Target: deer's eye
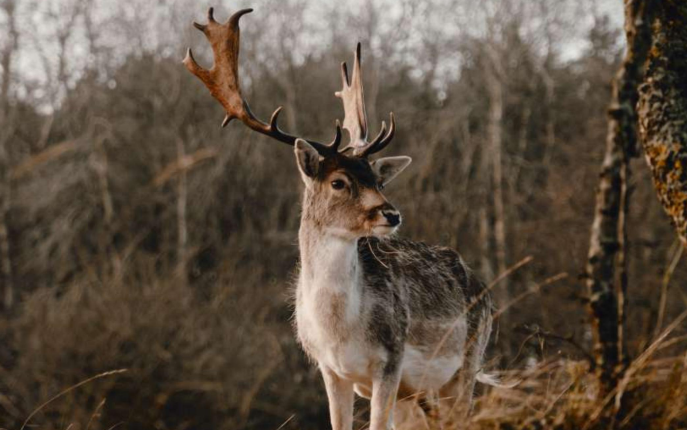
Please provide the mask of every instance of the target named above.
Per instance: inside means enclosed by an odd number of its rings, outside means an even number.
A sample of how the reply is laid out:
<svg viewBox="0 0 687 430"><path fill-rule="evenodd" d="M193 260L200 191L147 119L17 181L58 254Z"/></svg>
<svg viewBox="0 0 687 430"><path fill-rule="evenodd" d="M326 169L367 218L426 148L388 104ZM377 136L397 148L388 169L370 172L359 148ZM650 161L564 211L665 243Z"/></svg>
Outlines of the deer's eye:
<svg viewBox="0 0 687 430"><path fill-rule="evenodd" d="M342 180L333 180L331 183L332 188L336 190L340 190L344 189L346 185L344 181Z"/></svg>

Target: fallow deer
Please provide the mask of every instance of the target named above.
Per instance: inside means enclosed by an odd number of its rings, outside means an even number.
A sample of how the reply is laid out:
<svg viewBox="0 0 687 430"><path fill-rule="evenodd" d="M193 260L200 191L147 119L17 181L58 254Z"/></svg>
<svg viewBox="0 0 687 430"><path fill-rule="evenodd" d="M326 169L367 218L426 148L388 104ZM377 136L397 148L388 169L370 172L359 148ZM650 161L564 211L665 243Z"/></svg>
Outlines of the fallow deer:
<svg viewBox="0 0 687 430"><path fill-rule="evenodd" d="M418 398L425 411L433 414L438 403L431 399L450 399L466 410L469 406L476 379L487 383L491 380L480 372L483 355L491 333L492 307L488 292L455 251L392 236L401 224L401 213L382 195L382 189L410 164L410 157L368 158L389 145L397 127L392 113L388 130L384 121L378 136L369 142L358 43L351 77L344 62L342 66L343 89L335 95L342 99L345 113L343 125L350 138L348 145L340 150L342 134L338 120L334 140L328 145L283 133L277 124L281 108L276 109L268 123L259 120L251 111L240 91L238 69L239 39L239 19L253 9L238 10L224 25L215 21L210 7L207 25L193 24L207 36L213 50L214 66L208 70L199 67L189 49L183 64L201 80L226 111L223 127L235 118L256 131L293 146L304 188L299 236L300 264L296 293L295 322L298 338L304 350L318 365L326 386L332 427L336 430L351 430L353 422L354 392L371 400L371 430L382 430L392 426L394 405L397 399Z"/></svg>

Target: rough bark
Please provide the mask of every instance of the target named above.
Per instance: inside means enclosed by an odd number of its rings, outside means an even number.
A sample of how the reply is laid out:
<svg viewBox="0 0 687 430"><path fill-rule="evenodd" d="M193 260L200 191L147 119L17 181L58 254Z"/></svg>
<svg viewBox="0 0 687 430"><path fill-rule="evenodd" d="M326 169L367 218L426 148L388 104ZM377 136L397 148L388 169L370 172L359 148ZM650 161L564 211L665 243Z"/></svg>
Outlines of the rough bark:
<svg viewBox="0 0 687 430"><path fill-rule="evenodd" d="M638 97L637 87L642 75L644 64L650 44L649 21L644 19L649 0L625 0L625 28L628 44L624 59L613 81L612 97L608 112L608 127L605 156L602 165L599 184L596 195L596 205L587 264L587 287L589 298L589 312L593 327L594 341L593 347L597 373L603 393L612 391L624 369L625 358L623 341L624 309L627 280L625 272L625 220L628 200L627 183L629 172L629 159L637 155L637 134L636 130L637 116L635 108Z"/></svg>
<svg viewBox="0 0 687 430"><path fill-rule="evenodd" d="M640 124L640 131L646 159L652 171L654 183L659 199L667 213L671 218L683 246L687 247L687 3L683 0L664 0L656 2L656 18L652 27L653 41L648 61L648 66L644 81L640 89L640 98L638 108Z"/></svg>

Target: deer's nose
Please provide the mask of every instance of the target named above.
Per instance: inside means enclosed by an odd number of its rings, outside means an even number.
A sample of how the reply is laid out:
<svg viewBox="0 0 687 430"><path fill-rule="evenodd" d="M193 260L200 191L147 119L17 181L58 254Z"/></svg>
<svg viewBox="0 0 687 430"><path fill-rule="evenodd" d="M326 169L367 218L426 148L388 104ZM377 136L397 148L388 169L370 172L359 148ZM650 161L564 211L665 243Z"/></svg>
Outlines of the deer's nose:
<svg viewBox="0 0 687 430"><path fill-rule="evenodd" d="M390 226L398 226L401 222L401 217L400 213L396 210L387 210L382 210L382 214L385 218Z"/></svg>

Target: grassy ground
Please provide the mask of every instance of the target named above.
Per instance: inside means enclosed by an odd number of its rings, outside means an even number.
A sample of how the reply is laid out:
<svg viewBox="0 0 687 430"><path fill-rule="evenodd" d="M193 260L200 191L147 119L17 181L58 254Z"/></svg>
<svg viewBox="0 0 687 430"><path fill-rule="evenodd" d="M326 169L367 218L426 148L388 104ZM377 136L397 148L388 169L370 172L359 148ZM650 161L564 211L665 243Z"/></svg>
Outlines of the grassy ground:
<svg viewBox="0 0 687 430"><path fill-rule="evenodd" d="M39 295L28 301L21 322L12 327L12 344L25 348L11 372L1 368L0 406L9 414L1 418L4 428L78 429L145 428L168 429L304 429L327 428L326 400L316 370L302 359L290 333L269 317L270 309L251 309L249 300L234 303L228 286L212 293L209 301L179 283L154 282L131 295L124 281L102 290L92 285L71 288L60 295ZM590 361L556 357L533 363L498 374L503 382L521 381L513 388L478 387L473 413L468 421L445 423L445 428L500 429L678 429L687 427L687 354L682 352L687 336L676 334L687 316L687 312L671 323L631 363L617 391L598 398ZM405 407L398 415L398 429L424 429L424 422L417 407ZM358 400L356 428L365 428L369 411L367 401ZM240 329L229 326L244 323Z"/></svg>

